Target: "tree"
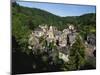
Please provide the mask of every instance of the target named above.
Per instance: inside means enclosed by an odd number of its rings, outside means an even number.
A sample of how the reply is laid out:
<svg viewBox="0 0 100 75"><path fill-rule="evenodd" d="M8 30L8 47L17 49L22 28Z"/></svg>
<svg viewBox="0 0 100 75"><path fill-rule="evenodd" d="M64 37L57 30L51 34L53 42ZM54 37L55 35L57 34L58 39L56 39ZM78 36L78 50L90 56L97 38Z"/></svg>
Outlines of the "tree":
<svg viewBox="0 0 100 75"><path fill-rule="evenodd" d="M79 70L82 65L84 65L85 57L85 51L84 53L85 48L83 43L81 39L80 40L79 36L77 36L76 41L73 45L70 50L69 60L70 61L66 63L65 66L67 70Z"/></svg>

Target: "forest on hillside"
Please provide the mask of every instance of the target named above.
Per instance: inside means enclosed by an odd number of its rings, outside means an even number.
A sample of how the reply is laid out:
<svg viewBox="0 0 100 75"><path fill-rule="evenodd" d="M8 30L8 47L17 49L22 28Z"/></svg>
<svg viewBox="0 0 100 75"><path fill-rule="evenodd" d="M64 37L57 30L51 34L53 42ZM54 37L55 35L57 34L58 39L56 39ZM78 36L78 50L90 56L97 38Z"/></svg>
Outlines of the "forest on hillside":
<svg viewBox="0 0 100 75"><path fill-rule="evenodd" d="M80 62L74 61L72 60L75 59L79 56L72 56L71 61L68 63L67 64L62 61L63 60L58 60L56 64L52 65L47 64L47 62L43 62L40 57L41 57L41 54L36 56L32 54L32 51L28 49L28 41L29 35L31 32L32 31L39 27L38 26L42 24L47 24L45 25L52 26L50 25L57 27L58 30L63 30L63 29L68 27L68 24L73 24L80 36L82 36L83 40L85 41L88 35L89 36L91 34L95 35L96 38L96 13L88 13L78 16L71 16L61 17L48 12L40 9L34 8L24 7L19 5L16 2L12 3L12 8L11 6L12 12L12 45L12 73L32 73L47 72L66 71L79 70L94 69L96 68L95 57L94 60L91 59L87 61L80 58L81 59ZM72 46L74 48L71 48L72 54L74 53L75 49L80 48L84 49L84 48L80 41L77 38L77 42ZM36 65L33 64L36 62L37 62L38 67L35 69L32 68ZM45 67L41 64L43 64L47 67ZM84 58L84 53L83 56ZM77 63L78 63L80 64L76 64ZM82 64L82 66L80 65L81 64ZM84 60L84 63L83 62Z"/></svg>

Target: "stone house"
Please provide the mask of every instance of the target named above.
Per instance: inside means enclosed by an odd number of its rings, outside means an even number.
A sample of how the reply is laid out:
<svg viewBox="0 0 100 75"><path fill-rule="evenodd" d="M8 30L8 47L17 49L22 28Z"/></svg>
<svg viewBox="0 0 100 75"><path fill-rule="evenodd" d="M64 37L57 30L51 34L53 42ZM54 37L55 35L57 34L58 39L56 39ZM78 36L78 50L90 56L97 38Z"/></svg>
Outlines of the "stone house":
<svg viewBox="0 0 100 75"><path fill-rule="evenodd" d="M34 33L37 38L38 36L38 38L44 35L43 29L39 28L38 28L36 29L35 29Z"/></svg>

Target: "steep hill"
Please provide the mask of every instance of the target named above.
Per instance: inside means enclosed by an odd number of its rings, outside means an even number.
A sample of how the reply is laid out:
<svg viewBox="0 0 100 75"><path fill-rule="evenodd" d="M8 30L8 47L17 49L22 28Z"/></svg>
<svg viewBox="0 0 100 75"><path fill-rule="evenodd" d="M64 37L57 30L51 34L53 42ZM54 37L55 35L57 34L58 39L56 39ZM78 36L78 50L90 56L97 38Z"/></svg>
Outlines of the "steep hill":
<svg viewBox="0 0 100 75"><path fill-rule="evenodd" d="M34 8L25 7L21 6L16 3L12 3L12 34L16 39L19 43L20 44L27 45L24 43L26 43L30 32L32 31L30 30L33 30L38 27L38 25L44 24L56 26L59 30L62 30L67 27L68 22L69 23L73 24L78 31L80 31L80 34L84 36L88 33L95 33L96 29L96 15L97 14L93 13L84 14L80 16L74 16L62 17L58 16L46 11L40 9Z"/></svg>

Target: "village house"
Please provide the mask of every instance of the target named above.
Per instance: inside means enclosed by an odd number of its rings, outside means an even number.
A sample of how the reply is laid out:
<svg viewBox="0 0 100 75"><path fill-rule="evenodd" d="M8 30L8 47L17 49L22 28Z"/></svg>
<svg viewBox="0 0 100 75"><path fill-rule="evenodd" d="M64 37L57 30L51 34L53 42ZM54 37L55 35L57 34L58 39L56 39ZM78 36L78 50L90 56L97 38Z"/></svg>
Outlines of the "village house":
<svg viewBox="0 0 100 75"><path fill-rule="evenodd" d="M37 38L38 36L38 38L44 35L43 29L39 28L38 28L36 29L35 29L34 33Z"/></svg>
<svg viewBox="0 0 100 75"><path fill-rule="evenodd" d="M59 54L59 58L65 61L66 63L69 59L68 60L69 52L68 47L73 45L74 41L75 43L76 35L77 35L76 32L72 32L75 30L73 25L69 25L69 27L68 28L63 30L64 31L58 31L56 27L52 26L49 27L46 25L41 26L43 25L39 25L39 28L36 28L32 33L29 39L29 44L28 48L33 50L37 50L35 49L39 48L43 50L45 48L46 50L46 47L42 46L43 42L41 45L39 42L39 37L40 39L43 35L43 39L47 41L47 45L48 47L50 43L53 42L54 42L54 46L56 46L58 50ZM70 44L70 45L67 44L71 43Z"/></svg>

